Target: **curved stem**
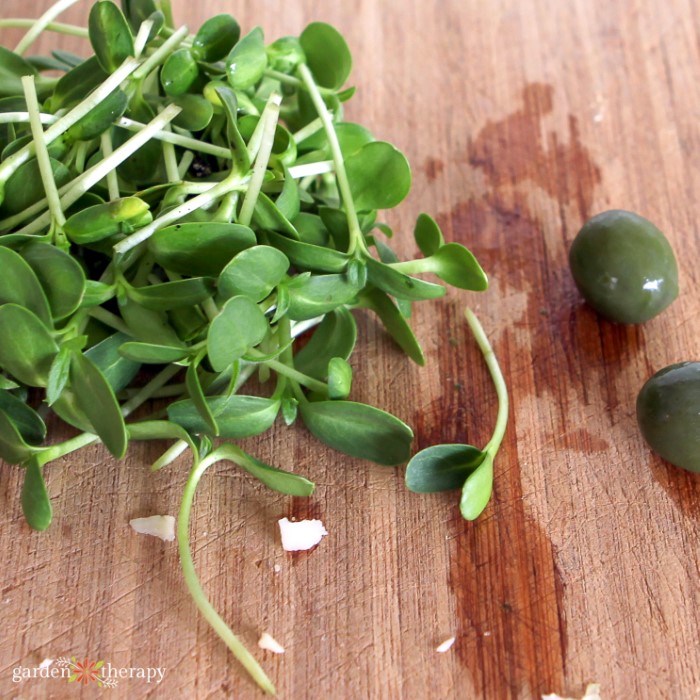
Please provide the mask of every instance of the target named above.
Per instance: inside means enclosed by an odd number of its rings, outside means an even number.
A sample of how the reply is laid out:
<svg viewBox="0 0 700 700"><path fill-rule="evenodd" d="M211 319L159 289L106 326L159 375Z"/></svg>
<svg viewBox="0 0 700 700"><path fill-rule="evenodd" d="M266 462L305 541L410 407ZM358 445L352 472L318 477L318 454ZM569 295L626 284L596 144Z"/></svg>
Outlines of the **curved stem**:
<svg viewBox="0 0 700 700"><path fill-rule="evenodd" d="M66 221L60 202L58 191L54 177L51 161L44 138L44 131L39 116L40 110L33 76L24 76L21 80L29 114L31 131L34 142L39 169L51 216L55 224L62 228Z"/></svg>
<svg viewBox="0 0 700 700"><path fill-rule="evenodd" d="M241 663L261 689L271 695L275 695L276 689L262 668L213 607L202 587L196 572L189 542L189 531L190 515L197 486L207 468L218 461L218 455L214 452L199 462L191 471L185 486L177 523L177 537L182 569L187 587L197 607L203 616L229 648L237 660Z"/></svg>
<svg viewBox="0 0 700 700"><path fill-rule="evenodd" d="M56 17L80 0L59 0L34 22L27 32L17 45L14 52L22 56L38 37Z"/></svg>
<svg viewBox="0 0 700 700"><path fill-rule="evenodd" d="M478 319L468 307L465 311L466 320L482 353L494 383L498 401L498 411L494 433L483 451L490 452L493 456L498 451L504 436L507 424L509 408L509 400L505 380L494 352Z"/></svg>
<svg viewBox="0 0 700 700"><path fill-rule="evenodd" d="M248 227L252 219L254 210L263 182L272 151L282 97L274 92L270 97L262 117L265 121L263 128L260 145L255 162L251 179L239 215L239 223Z"/></svg>
<svg viewBox="0 0 700 700"><path fill-rule="evenodd" d="M50 22L43 27L44 31L50 31L83 38L88 38L89 34L88 30L82 27L58 22ZM17 18L12 18L8 19L0 19L0 28L32 28L36 24L37 20L33 19Z"/></svg>
<svg viewBox="0 0 700 700"><path fill-rule="evenodd" d="M344 160L331 115L326 106L319 88L316 84L309 68L302 63L298 69L303 81L307 88L317 111L323 123L331 150L332 157L335 164L335 173L339 189L345 210L350 234L350 240L348 253L352 255L357 249L367 253L366 247L355 208L349 182L345 168Z"/></svg>

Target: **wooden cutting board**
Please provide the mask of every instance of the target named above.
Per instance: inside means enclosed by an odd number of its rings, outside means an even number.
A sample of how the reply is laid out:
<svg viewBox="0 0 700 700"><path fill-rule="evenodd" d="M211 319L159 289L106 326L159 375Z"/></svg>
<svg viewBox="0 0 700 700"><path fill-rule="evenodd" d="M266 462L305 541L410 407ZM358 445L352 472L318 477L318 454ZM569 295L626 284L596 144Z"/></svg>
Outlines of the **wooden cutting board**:
<svg viewBox="0 0 700 700"><path fill-rule="evenodd" d="M173 1L176 18L194 29L209 15L232 10L244 28L262 24L268 38L297 33L311 20L330 21L345 34L356 58L352 82L359 89L346 114L404 150L413 166L414 190L398 210L387 214L403 256L415 255L411 224L421 210L436 214L448 238L470 246L491 276L490 290L419 305L413 323L426 351L427 365L419 369L404 358L370 319L359 313L361 340L354 360L356 397L394 412L416 428L416 447L451 441L485 444L495 421L495 396L484 365L461 317L466 303L476 308L500 358L512 396L509 429L496 465L495 499L476 524L461 520L454 493L423 497L405 491L402 470L375 467L321 448L301 429L281 428L245 446L260 458L304 473L319 485L310 500L282 498L262 488L228 464L217 465L202 481L192 522L196 565L217 609L252 649L265 629L287 648L283 656L257 652L284 699L527 699L551 692L580 697L589 682L599 682L607 699L686 699L700 696L698 525L700 488L697 477L666 466L643 445L633 413L637 392L652 373L670 362L698 359L700 332L698 281L700 195L700 9L689 0L606 1L488 0L346 2ZM182 582L175 544L136 535L127 524L132 517L176 512L189 463L184 459L155 476L146 469L162 447L136 444L119 465L98 445L47 469L56 518L48 533L31 533L21 517L19 468L1 468L0 696L26 698L97 697L102 691L45 679L12 683L12 669L65 655L103 659L118 667L166 667L160 685L124 679L113 693L116 698L257 698L261 696L195 610ZM667 313L640 328L600 322L574 289L567 265L567 248L585 218L611 207L639 211L666 232L680 259L682 293ZM279 546L278 518L321 517L330 534L314 552L288 555ZM2 0L1 16L38 16L49 1ZM36 47L85 50L82 40L45 35ZM84 22L90 3L83 2L64 15L65 21ZM1 43L13 47L22 32L4 30ZM435 646L455 635L452 650L438 655Z"/></svg>

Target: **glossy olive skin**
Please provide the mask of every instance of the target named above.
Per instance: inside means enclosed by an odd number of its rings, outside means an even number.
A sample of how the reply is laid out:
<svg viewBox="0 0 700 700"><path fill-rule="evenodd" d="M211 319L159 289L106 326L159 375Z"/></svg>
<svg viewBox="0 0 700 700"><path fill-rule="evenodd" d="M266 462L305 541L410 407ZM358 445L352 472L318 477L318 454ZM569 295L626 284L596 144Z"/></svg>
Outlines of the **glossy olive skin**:
<svg viewBox="0 0 700 700"><path fill-rule="evenodd" d="M662 232L648 220L634 213L622 210L611 210L600 214L587 221L577 235L571 247L569 257L570 268L577 287L589 305L605 318L622 324L638 324L651 319L669 306L678 295L678 268L672 248Z"/></svg>
<svg viewBox="0 0 700 700"><path fill-rule="evenodd" d="M674 465L692 472L700 473L700 362L684 362L669 366L661 370L648 380L638 395L637 404L637 418L642 434L652 449L664 459Z"/></svg>

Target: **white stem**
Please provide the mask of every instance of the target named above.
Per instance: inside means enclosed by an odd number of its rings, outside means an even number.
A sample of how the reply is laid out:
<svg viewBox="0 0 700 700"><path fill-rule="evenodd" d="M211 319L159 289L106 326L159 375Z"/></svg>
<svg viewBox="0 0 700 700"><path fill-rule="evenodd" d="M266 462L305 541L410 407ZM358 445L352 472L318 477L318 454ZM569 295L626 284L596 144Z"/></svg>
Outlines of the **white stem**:
<svg viewBox="0 0 700 700"><path fill-rule="evenodd" d="M170 105L141 131L114 151L109 157L99 162L70 184L67 192L62 196L60 201L63 208L67 209L84 194L153 137L153 133L161 129L173 119L181 110L175 105ZM51 221L44 215L23 228L17 233L30 234L37 233Z"/></svg>
<svg viewBox="0 0 700 700"><path fill-rule="evenodd" d="M184 180L194 160L194 153L191 151L186 151L183 155L178 166L178 174L180 180Z"/></svg>
<svg viewBox="0 0 700 700"><path fill-rule="evenodd" d="M84 38L89 38L89 33L87 29L78 26L56 22L50 22L44 28L44 30L52 31L68 35ZM33 28L38 20L34 19L14 18L16 19L8 19L0 20L0 28Z"/></svg>
<svg viewBox="0 0 700 700"><path fill-rule="evenodd" d="M14 49L16 54L23 55L26 51L44 30L56 17L80 0L59 0L40 17L36 20Z"/></svg>
<svg viewBox="0 0 700 700"><path fill-rule="evenodd" d="M153 20L145 20L140 26L140 27L134 42L134 49L136 57L140 57L146 45L153 26Z"/></svg>
<svg viewBox="0 0 700 700"><path fill-rule="evenodd" d="M267 116L270 110L275 108L270 97L259 119L255 129L249 140L247 147L249 157L251 161L255 159L261 146L267 122ZM279 103L276 107L277 112L279 112Z"/></svg>
<svg viewBox="0 0 700 700"><path fill-rule="evenodd" d="M169 182L176 183L180 181L177 159L174 146L170 143L163 141L161 145L165 164L166 174Z"/></svg>
<svg viewBox="0 0 700 700"><path fill-rule="evenodd" d="M148 239L157 231L177 221L188 214L212 203L217 199L236 187L239 183L238 178L230 176L224 180L212 186L205 192L160 216L151 223L123 240L114 247L115 254L123 254Z"/></svg>
<svg viewBox="0 0 700 700"><path fill-rule="evenodd" d="M120 198L120 193L118 177L116 169L112 169L106 176L110 202ZM113 154L113 146L109 129L101 135L101 148L104 160L108 158Z"/></svg>
<svg viewBox="0 0 700 700"><path fill-rule="evenodd" d="M294 179L299 179L334 172L335 168L335 165L333 161L320 161L291 167L288 170L289 175Z"/></svg>
<svg viewBox="0 0 700 700"><path fill-rule="evenodd" d="M255 206L260 192L271 155L281 102L281 95L273 93L270 97L261 118L265 122L260 147L255 162L251 179L242 206L239 217L239 222L247 227L251 222Z"/></svg>
<svg viewBox="0 0 700 700"><path fill-rule="evenodd" d="M44 138L44 132L38 116L40 112L34 81L34 76L25 76L21 79L28 110L31 118L30 125L36 150L36 155L41 177L49 207L50 213L57 226L62 227L66 220L61 207L50 158Z"/></svg>
<svg viewBox="0 0 700 700"><path fill-rule="evenodd" d="M137 68L139 64L134 58L129 58L84 100L54 123L44 134L44 140L47 146L64 133L90 112L111 93L120 86L123 80L133 73ZM34 143L29 143L4 161L0 166L0 183L4 182L18 167L29 160L35 154Z"/></svg>
<svg viewBox="0 0 700 700"><path fill-rule="evenodd" d="M318 117L292 135L294 141L297 145L323 128L323 120L319 117Z"/></svg>
<svg viewBox="0 0 700 700"><path fill-rule="evenodd" d="M140 80L144 78L170 55L188 34L188 30L187 26L183 26L174 33L135 71L134 76L135 80Z"/></svg>

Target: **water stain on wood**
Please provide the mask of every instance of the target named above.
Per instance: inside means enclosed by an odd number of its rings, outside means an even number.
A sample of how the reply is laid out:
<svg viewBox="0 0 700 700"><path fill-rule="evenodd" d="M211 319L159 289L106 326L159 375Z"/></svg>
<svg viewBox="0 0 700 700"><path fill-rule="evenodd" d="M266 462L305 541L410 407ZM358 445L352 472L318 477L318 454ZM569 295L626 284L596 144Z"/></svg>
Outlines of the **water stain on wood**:
<svg viewBox="0 0 700 700"><path fill-rule="evenodd" d="M427 157L422 166L422 169L429 181L432 182L443 172L445 166L443 160L433 157Z"/></svg>

